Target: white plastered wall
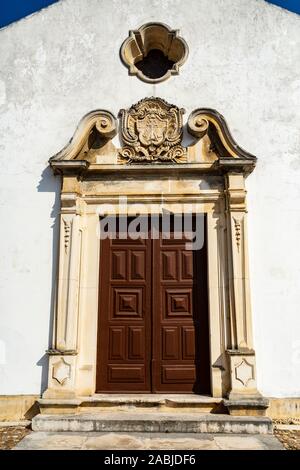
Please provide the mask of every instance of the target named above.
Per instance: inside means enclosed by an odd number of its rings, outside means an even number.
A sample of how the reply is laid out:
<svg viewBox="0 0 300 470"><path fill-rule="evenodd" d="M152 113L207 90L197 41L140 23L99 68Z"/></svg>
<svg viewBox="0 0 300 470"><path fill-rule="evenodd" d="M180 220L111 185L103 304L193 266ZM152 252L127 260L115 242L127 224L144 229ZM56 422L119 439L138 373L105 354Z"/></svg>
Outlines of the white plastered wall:
<svg viewBox="0 0 300 470"><path fill-rule="evenodd" d="M213 107L225 116L237 142L259 158L257 168L248 180L250 264L255 345L257 353L258 387L267 396L300 396L300 252L299 245L300 223L300 80L300 17L260 0L138 0L63 0L37 14L0 30L0 153L1 170L0 203L1 218L0 307L0 394L39 393L44 386L47 374L44 352L48 345L52 291L56 268L57 227L55 221L59 209L58 198L60 184L46 167L48 158L62 148L70 138L80 118L94 108L108 109L114 113L146 96L159 96L187 110L186 116L197 107ZM178 76L156 86L150 85L129 76L119 57L119 48L129 30L150 21L161 21L179 30L189 45L190 53Z"/></svg>

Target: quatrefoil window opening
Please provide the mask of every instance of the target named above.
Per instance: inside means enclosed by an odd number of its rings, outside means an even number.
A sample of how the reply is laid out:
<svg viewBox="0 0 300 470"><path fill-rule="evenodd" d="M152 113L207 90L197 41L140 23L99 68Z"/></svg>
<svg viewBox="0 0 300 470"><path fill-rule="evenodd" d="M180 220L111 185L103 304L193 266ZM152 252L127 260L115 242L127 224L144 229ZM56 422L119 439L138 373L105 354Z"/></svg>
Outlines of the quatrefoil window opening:
<svg viewBox="0 0 300 470"><path fill-rule="evenodd" d="M160 23L148 23L135 30L131 30L128 37L121 46L121 57L124 64L128 67L130 75L135 75L142 80L149 83L158 83L163 81L174 75L178 75L180 66L186 61L188 54L188 47L184 39L179 36L178 30L173 30L167 25Z"/></svg>

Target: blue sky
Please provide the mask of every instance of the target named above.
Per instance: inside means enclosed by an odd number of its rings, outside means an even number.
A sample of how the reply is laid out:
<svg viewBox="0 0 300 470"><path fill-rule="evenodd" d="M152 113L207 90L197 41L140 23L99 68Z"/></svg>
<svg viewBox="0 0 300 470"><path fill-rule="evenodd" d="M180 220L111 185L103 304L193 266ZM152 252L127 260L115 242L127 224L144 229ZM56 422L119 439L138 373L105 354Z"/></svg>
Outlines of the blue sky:
<svg viewBox="0 0 300 470"><path fill-rule="evenodd" d="M54 3L59 0L0 0L0 28L5 26L45 7ZM300 0L266 0L270 3L286 8L296 13L300 13Z"/></svg>
<svg viewBox="0 0 300 470"><path fill-rule="evenodd" d="M300 14L300 0L266 0L270 3L283 7L287 9L296 13Z"/></svg>
<svg viewBox="0 0 300 470"><path fill-rule="evenodd" d="M0 28L20 19L58 1L59 0L0 0Z"/></svg>

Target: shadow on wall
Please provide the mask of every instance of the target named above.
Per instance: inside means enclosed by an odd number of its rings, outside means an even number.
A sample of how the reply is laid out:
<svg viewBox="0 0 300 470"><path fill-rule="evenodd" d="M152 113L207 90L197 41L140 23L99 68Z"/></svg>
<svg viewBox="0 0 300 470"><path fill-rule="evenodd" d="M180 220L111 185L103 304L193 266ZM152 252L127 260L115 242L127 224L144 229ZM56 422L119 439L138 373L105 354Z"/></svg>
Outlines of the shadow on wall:
<svg viewBox="0 0 300 470"><path fill-rule="evenodd" d="M51 265L52 263L51 278L51 293L49 309L49 324L48 347L49 349L52 345L52 340L55 311L55 305L57 282L58 259L59 239L59 223L60 201L60 191L61 183L60 179L55 177L49 165L41 174L41 178L38 184L37 189L38 192L44 192L55 193L55 199L50 213L52 234L52 258ZM46 353L38 360L37 365L42 368L41 377L41 395L47 387L48 379L48 357Z"/></svg>

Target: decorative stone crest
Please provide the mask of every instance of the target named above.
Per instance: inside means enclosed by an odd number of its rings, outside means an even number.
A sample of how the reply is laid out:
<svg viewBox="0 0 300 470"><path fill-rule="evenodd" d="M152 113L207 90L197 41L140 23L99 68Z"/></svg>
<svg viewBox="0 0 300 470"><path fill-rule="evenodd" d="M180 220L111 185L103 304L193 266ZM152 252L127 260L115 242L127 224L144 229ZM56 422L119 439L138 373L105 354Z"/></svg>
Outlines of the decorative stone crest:
<svg viewBox="0 0 300 470"><path fill-rule="evenodd" d="M186 162L187 149L181 145L182 137L182 117L184 110L168 103L162 99L158 98L147 98L140 101L127 110L120 110L121 122L121 134L122 140L125 145L119 150L119 163L144 162Z"/></svg>

